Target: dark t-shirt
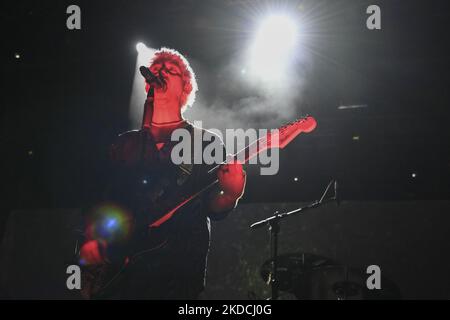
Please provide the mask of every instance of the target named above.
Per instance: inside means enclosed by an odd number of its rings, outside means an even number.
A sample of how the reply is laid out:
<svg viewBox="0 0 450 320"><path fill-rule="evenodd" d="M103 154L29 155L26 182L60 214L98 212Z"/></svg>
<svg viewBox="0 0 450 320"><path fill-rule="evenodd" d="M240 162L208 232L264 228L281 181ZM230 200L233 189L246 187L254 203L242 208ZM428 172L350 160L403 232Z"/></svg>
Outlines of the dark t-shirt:
<svg viewBox="0 0 450 320"><path fill-rule="evenodd" d="M216 179L216 173L206 173L212 167L204 164L187 164L175 165L171 160L171 152L176 143L169 140L171 136L156 140L149 130L144 129L121 134L111 148L112 167L111 172L111 181L106 195L106 199L120 205L132 213L133 236L126 242L110 243L108 251L108 256L112 263L120 264L126 256L131 260L119 280L102 292L102 297L113 298L194 299L204 289L207 259L210 237L210 219L222 219L227 213L216 214L209 211L210 196L220 190L214 187L205 192L176 211L172 217L159 227L148 227L187 197ZM217 139L221 139L210 132L185 123L183 127L189 130L193 136L195 130L200 134L212 135ZM155 145L160 142L164 142L164 146L159 150Z"/></svg>

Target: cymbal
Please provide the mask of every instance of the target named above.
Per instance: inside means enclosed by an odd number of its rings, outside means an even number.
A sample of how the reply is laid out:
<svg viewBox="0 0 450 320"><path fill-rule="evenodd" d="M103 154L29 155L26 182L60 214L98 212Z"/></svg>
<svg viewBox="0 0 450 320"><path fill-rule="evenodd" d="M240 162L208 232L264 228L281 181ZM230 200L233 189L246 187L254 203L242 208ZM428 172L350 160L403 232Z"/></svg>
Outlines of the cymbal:
<svg viewBox="0 0 450 320"><path fill-rule="evenodd" d="M298 299L329 300L374 300L381 299L385 300L396 299L401 299L400 291L392 281L385 277L381 277L381 289L368 290L366 282L369 275L357 269L339 265L330 265L311 269L304 274L294 286L294 293Z"/></svg>
<svg viewBox="0 0 450 320"><path fill-rule="evenodd" d="M308 253L286 253L288 254L279 255L277 259L277 274L279 289L283 291L294 292L295 285L303 274L321 266L333 265L334 261L325 257ZM260 272L262 278L268 285L270 282L272 271L272 265L273 259L267 259L261 267Z"/></svg>

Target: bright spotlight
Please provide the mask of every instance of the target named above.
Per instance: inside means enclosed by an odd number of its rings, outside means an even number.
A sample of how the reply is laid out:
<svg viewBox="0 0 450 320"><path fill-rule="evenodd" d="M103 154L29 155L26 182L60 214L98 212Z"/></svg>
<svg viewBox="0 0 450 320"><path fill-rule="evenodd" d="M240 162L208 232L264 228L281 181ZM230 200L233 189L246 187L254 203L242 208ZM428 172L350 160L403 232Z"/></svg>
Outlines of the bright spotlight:
<svg viewBox="0 0 450 320"><path fill-rule="evenodd" d="M144 43L140 42L136 44L136 49L138 53L138 64L143 65L147 65L149 64L151 59L153 56L155 50L153 49L148 48Z"/></svg>
<svg viewBox="0 0 450 320"><path fill-rule="evenodd" d="M259 41L271 43L274 46L279 46L285 49L290 47L295 44L297 37L297 27L294 21L290 17L282 15L273 15L264 20L260 27L257 37Z"/></svg>
<svg viewBox="0 0 450 320"><path fill-rule="evenodd" d="M286 15L270 15L261 24L257 32L253 43L250 49L249 62L251 68L250 72L259 79L263 76L269 77L273 80L278 80L284 73L295 53L295 49L298 42L298 30L297 25L293 19Z"/></svg>
<svg viewBox="0 0 450 320"><path fill-rule="evenodd" d="M145 85L145 81L140 72L139 69L142 66L149 66L154 56L156 49L148 47L144 43L140 42L136 44L136 51L137 49L135 72L131 94L130 101L130 109L129 113L130 125L130 129L138 127L141 125L143 108L142 110L143 103L146 99ZM146 184L149 182L145 179L143 179L142 184Z"/></svg>
<svg viewBox="0 0 450 320"><path fill-rule="evenodd" d="M140 42L136 44L136 50L140 53L146 49L147 49L146 45L144 43Z"/></svg>

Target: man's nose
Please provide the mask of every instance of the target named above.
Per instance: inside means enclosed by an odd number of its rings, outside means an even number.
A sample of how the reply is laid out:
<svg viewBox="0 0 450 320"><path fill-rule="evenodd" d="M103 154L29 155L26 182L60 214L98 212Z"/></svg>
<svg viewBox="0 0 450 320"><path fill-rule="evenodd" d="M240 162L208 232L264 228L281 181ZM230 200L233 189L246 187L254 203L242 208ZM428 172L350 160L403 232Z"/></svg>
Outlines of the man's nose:
<svg viewBox="0 0 450 320"><path fill-rule="evenodd" d="M160 81L161 85L161 89L163 89L163 90L167 89L168 74L162 70L160 70L159 73L158 77Z"/></svg>
<svg viewBox="0 0 450 320"><path fill-rule="evenodd" d="M167 69L163 68L159 71L160 78L161 77L166 77L168 76L168 72Z"/></svg>

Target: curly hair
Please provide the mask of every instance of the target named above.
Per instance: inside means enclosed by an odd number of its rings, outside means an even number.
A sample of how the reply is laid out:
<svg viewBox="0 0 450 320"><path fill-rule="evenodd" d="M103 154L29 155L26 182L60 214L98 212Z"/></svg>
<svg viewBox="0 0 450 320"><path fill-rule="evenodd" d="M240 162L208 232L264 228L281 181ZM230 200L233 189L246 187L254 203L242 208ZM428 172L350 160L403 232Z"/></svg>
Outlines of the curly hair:
<svg viewBox="0 0 450 320"><path fill-rule="evenodd" d="M186 58L182 54L176 50L164 47L156 51L153 58L150 62L150 66L156 63L161 63L170 62L178 66L182 73L182 77L184 89L182 99L182 106L181 111L184 112L187 108L192 106L195 100L196 93L198 89L196 78L195 74ZM145 90L148 91L149 90L149 86L150 85L146 84Z"/></svg>

